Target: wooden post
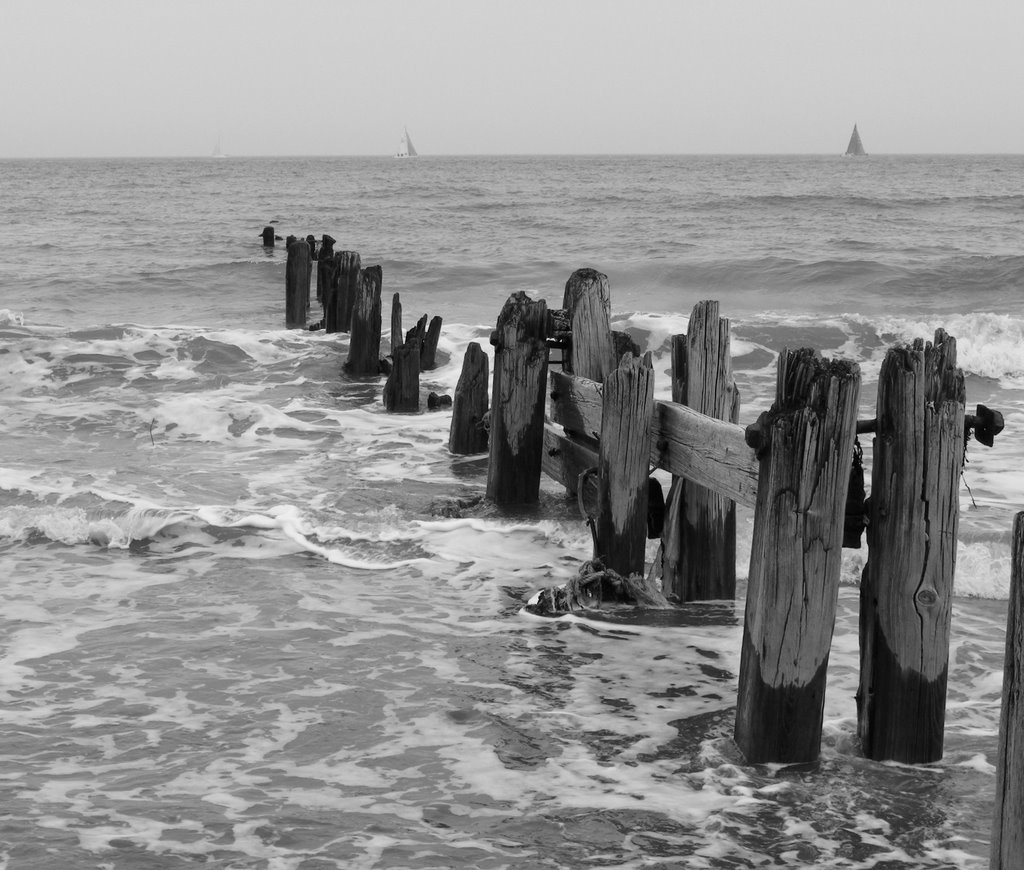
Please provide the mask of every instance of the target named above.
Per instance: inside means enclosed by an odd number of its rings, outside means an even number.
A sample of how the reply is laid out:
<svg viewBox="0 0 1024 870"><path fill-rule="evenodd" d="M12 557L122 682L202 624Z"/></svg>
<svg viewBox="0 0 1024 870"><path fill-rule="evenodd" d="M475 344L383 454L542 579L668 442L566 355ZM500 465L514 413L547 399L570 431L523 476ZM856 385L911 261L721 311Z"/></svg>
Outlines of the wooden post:
<svg viewBox="0 0 1024 870"><path fill-rule="evenodd" d="M378 265L365 268L360 272L360 284L353 308L348 361L345 369L352 375L377 375L380 369L381 300L382 268Z"/></svg>
<svg viewBox="0 0 1024 870"><path fill-rule="evenodd" d="M383 400L386 410L400 412L414 412L419 410L420 347L413 341L392 350L392 355L394 364L386 382L383 394Z"/></svg>
<svg viewBox="0 0 1024 870"><path fill-rule="evenodd" d="M332 321L336 316L337 272L338 265L334 256L324 256L322 252L317 262L317 299L321 303L324 314L324 326L327 331L336 332L337 329L328 329L328 321Z"/></svg>
<svg viewBox="0 0 1024 870"><path fill-rule="evenodd" d="M995 803L990 852L990 870L1019 870L1024 859L1024 512L1016 514L1013 529L1013 545L1004 666Z"/></svg>
<svg viewBox="0 0 1024 870"><path fill-rule="evenodd" d="M499 315L494 336L495 353L490 424L487 498L499 506L536 503L539 496L547 376L546 307L544 300L533 301L523 291L511 295Z"/></svg>
<svg viewBox="0 0 1024 870"><path fill-rule="evenodd" d="M306 324L307 301L309 289L308 277L310 265L308 244L304 241L292 241L287 250L286 275L286 327L300 327Z"/></svg>
<svg viewBox="0 0 1024 870"><path fill-rule="evenodd" d="M467 347L459 380L455 391L449 441L449 449L452 454L467 455L487 452L488 436L484 423L488 408L488 382L489 359L478 342L471 342Z"/></svg>
<svg viewBox="0 0 1024 870"><path fill-rule="evenodd" d="M396 292L393 297L391 316L391 343L392 355L403 344L402 331L402 307L399 293Z"/></svg>
<svg viewBox="0 0 1024 870"><path fill-rule="evenodd" d="M643 358L629 356L605 378L598 460L599 488L599 506L596 524L596 555L606 567L625 577L635 574L644 575L647 526L648 485L652 415L654 409L652 368L649 353Z"/></svg>
<svg viewBox="0 0 1024 870"><path fill-rule="evenodd" d="M426 331L421 347L421 369L425 371L431 370L436 367L436 352L442 325L442 317L436 316L431 319L429 326Z"/></svg>
<svg viewBox="0 0 1024 870"><path fill-rule="evenodd" d="M663 591L682 601L734 599L736 586L736 514L734 502L684 478L678 477L673 480L668 499L662 547L662 565ZM718 302L702 301L695 306L690 317L688 335L674 337L672 346L673 400L715 419L737 422L739 406L731 365L729 320L719 318Z"/></svg>
<svg viewBox="0 0 1024 870"><path fill-rule="evenodd" d="M815 761L820 750L826 671L833 630L840 569L844 510L855 430L860 374L856 364L845 361L827 361L811 350L784 351L779 357L776 401L763 420L758 448L760 463L740 668L735 740L749 763L798 763Z"/></svg>
<svg viewBox="0 0 1024 870"><path fill-rule="evenodd" d="M350 332L356 299L361 294L361 269L360 254L352 251L342 251L335 254L337 272L335 280L336 292L336 308L329 323L325 323L325 332Z"/></svg>
<svg viewBox="0 0 1024 870"><path fill-rule="evenodd" d="M275 245L275 232L273 226L265 226L261 234L263 246L273 248Z"/></svg>
<svg viewBox="0 0 1024 870"><path fill-rule="evenodd" d="M617 366L618 359L615 353L610 325L610 291L607 276L592 269L579 269L572 273L565 286L562 308L568 312L571 326L571 347L564 357L564 371L600 382Z"/></svg>
<svg viewBox="0 0 1024 870"><path fill-rule="evenodd" d="M964 448L965 391L963 373L957 366L955 339L939 329L933 342L890 348L880 370L867 533L869 552L861 583L860 637L861 641L861 674L858 695L858 723L864 754L871 759L925 764L942 758L950 623L959 515L959 488Z"/></svg>

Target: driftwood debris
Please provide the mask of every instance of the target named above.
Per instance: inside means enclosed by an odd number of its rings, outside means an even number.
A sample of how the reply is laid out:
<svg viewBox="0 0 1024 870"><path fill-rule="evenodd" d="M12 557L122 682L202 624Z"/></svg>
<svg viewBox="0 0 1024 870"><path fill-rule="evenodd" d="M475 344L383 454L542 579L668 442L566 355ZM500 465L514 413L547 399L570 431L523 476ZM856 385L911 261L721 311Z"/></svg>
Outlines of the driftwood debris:
<svg viewBox="0 0 1024 870"><path fill-rule="evenodd" d="M596 610L605 610L620 607L637 607L655 609L666 609L672 606L663 595L657 585L638 575L623 576L605 566L601 560L595 559L584 563L576 576L563 585L541 590L530 599L525 608L529 612L539 615L552 616Z"/></svg>

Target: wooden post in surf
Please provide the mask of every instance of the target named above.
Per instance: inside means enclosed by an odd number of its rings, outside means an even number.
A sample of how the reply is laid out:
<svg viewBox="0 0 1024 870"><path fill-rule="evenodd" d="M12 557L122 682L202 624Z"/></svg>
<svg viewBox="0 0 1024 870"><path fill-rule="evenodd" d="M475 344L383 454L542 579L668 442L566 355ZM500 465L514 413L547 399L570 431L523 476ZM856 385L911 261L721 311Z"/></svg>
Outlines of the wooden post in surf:
<svg viewBox="0 0 1024 870"><path fill-rule="evenodd" d="M337 262L334 256L325 256L322 251L317 263L317 299L321 303L324 314L324 327L327 332L338 332L336 328L332 329L327 326L336 317L337 271Z"/></svg>
<svg viewBox="0 0 1024 870"><path fill-rule="evenodd" d="M610 323L610 290L607 276L592 269L579 269L572 273L565 286L563 300L563 309L567 312L571 331L571 347L568 354L564 356L563 369L567 372L602 383L606 376L617 367L618 360L615 354Z"/></svg>
<svg viewBox="0 0 1024 870"><path fill-rule="evenodd" d="M652 358L648 352L643 359L635 356L624 357L620 365L606 376L604 384L598 464L599 491L595 554L605 565L624 577L636 574L643 576L647 535L648 484L652 419L654 407Z"/></svg>
<svg viewBox="0 0 1024 870"><path fill-rule="evenodd" d="M361 269L359 286L353 307L349 353L346 369L350 374L361 376L377 375L380 370L381 302L382 268L378 265Z"/></svg>
<svg viewBox="0 0 1024 870"><path fill-rule="evenodd" d="M307 301L309 289L308 279L310 264L308 244L303 240L295 240L287 247L286 276L286 327L300 327L306 325Z"/></svg>
<svg viewBox="0 0 1024 870"><path fill-rule="evenodd" d="M488 407L488 358L479 343L471 342L467 347L459 380L455 390L449 440L449 451L458 455L469 455L487 452L488 435L485 423Z"/></svg>
<svg viewBox="0 0 1024 870"><path fill-rule="evenodd" d="M661 553L663 592L681 601L734 599L736 586L736 509L733 501L682 477L674 477L667 501ZM695 306L690 317L688 334L674 337L672 346L673 400L715 419L737 422L739 409L738 393L732 376L729 321L719 317L719 307L716 301L702 301Z"/></svg>
<svg viewBox="0 0 1024 870"><path fill-rule="evenodd" d="M329 322L325 322L325 331L330 332L350 332L356 301L361 292L361 265L359 253L352 251L340 251L335 256L337 273L335 279L335 306Z"/></svg>
<svg viewBox="0 0 1024 870"><path fill-rule="evenodd" d="M416 342L410 342L392 350L393 365L383 390L383 401L386 410L396 412L415 412L419 410L420 362L420 348Z"/></svg>
<svg viewBox="0 0 1024 870"><path fill-rule="evenodd" d="M932 342L890 348L880 370L867 532L868 556L861 583L860 608L861 674L858 695L858 723L864 754L871 759L916 763L934 762L942 757L951 610L959 517L959 488L964 452L965 385L962 370L957 367L955 339L939 328Z"/></svg>
<svg viewBox="0 0 1024 870"><path fill-rule="evenodd" d="M393 296L391 315L391 336L390 341L393 356L397 349L403 345L402 320L402 306L399 293L396 292Z"/></svg>
<svg viewBox="0 0 1024 870"><path fill-rule="evenodd" d="M436 352L443 321L440 316L434 316L431 320L425 334L421 347L421 369L425 371L433 370L436 366Z"/></svg>
<svg viewBox="0 0 1024 870"><path fill-rule="evenodd" d="M1017 870L1024 856L1024 511L1015 516L1013 528L1012 560L1007 622L999 738L995 803L990 852L990 870Z"/></svg>
<svg viewBox="0 0 1024 870"><path fill-rule="evenodd" d="M860 373L854 362L824 360L813 350L784 351L779 357L776 400L751 437L760 461L741 658L735 732L736 743L749 763L797 763L814 761L819 756L827 665L833 631L840 570L845 501L855 432Z"/></svg>
<svg viewBox="0 0 1024 870"><path fill-rule="evenodd" d="M544 300L533 301L523 291L510 295L499 315L492 340L495 350L489 444L489 458L486 497L499 506L536 503L539 496L546 394L548 350L546 342L546 304Z"/></svg>

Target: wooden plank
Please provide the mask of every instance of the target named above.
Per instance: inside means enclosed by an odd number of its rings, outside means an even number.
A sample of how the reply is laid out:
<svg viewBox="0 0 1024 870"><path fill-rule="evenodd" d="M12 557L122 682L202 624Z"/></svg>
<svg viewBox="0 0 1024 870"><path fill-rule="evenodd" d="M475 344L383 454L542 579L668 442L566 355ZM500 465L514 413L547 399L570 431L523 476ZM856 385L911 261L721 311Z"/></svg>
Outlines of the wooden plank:
<svg viewBox="0 0 1024 870"><path fill-rule="evenodd" d="M758 465L754 452L745 442L744 428L733 423L713 419L677 403L655 401L651 430L651 463L657 467L691 480L743 505L753 507L756 502ZM601 429L602 386L594 381L559 372L551 372L552 420L568 430L598 439Z"/></svg>
<svg viewBox="0 0 1024 870"><path fill-rule="evenodd" d="M598 454L596 450L587 445L568 437L560 427L547 423L544 425L542 469L550 477L564 486L571 495L576 495L580 476L584 472L598 467ZM582 502L589 508L597 504L598 495L595 476L591 475ZM596 517L596 508L593 513Z"/></svg>
<svg viewBox="0 0 1024 870"><path fill-rule="evenodd" d="M959 486L963 460L965 397L963 373L956 365L956 341L940 329L932 342L890 348L883 362L879 377L877 411L878 429L874 444L867 538L869 554L861 585L861 675L858 696L858 723L864 754L871 759L925 764L942 758L951 612L959 514Z"/></svg>
<svg viewBox="0 0 1024 870"><path fill-rule="evenodd" d="M998 753L996 791L990 853L990 870L1019 870L1024 853L1024 512L1019 512L1014 518L1011 575L1007 621Z"/></svg>
<svg viewBox="0 0 1024 870"><path fill-rule="evenodd" d="M749 763L803 763L815 761L819 755L827 667L833 631L840 570L844 508L855 429L860 376L856 363L823 360L814 350L784 351L780 357L776 399L764 426L741 655L735 733L735 741Z"/></svg>

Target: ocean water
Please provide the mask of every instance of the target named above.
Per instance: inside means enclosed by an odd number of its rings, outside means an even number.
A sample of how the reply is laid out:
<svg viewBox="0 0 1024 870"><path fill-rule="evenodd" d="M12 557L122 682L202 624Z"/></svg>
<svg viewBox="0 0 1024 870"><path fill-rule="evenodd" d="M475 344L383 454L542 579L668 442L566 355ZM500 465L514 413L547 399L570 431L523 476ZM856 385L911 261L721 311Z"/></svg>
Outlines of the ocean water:
<svg viewBox="0 0 1024 870"><path fill-rule="evenodd" d="M1012 519L1024 500L1024 157L775 157L703 156L0 161L0 869L54 868L489 868L987 867L993 802ZM944 760L919 768L863 760L856 741L857 581L866 551L846 550L818 764L747 766L731 741L744 600L700 603L667 612L541 619L522 610L534 591L567 580L590 555L590 535L575 506L549 481L536 509L447 517L449 501L483 493L487 459L448 454L449 410L389 415L381 404L382 379L345 376L347 336L284 328L284 245L264 250L258 234L271 221L280 235L328 234L382 270L386 325L393 293L400 293L408 330L422 313L444 318L439 368L422 376L423 392L453 393L467 343L486 340L506 296L522 289L559 307L566 278L585 265L610 276L614 323L654 353L657 395L668 399L669 343L699 299L717 299L730 319L743 425L771 404L778 351L805 345L861 363L863 417L873 416L875 380L886 347L945 329L957 337L969 400L1002 410L1007 426L990 449L971 442L963 482ZM738 573L747 576L751 512L740 509Z"/></svg>

